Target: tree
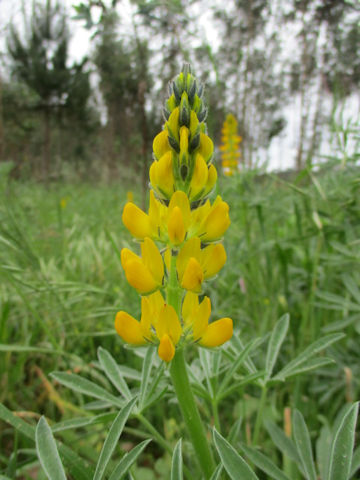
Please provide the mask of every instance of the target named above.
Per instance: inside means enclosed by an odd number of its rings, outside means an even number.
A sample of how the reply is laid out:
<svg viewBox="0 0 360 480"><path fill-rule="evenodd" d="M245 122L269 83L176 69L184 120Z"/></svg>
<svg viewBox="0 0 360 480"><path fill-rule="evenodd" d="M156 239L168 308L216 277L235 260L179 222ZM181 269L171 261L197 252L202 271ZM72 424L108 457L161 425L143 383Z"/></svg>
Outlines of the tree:
<svg viewBox="0 0 360 480"><path fill-rule="evenodd" d="M51 161L52 131L53 124L57 124L62 116L62 112L79 114L84 113L90 93L88 74L84 70L85 62L68 67L68 55L69 33L66 14L60 4L52 5L51 0L47 0L45 5L33 3L31 19L24 18L26 35L23 40L19 31L12 24L8 39L8 49L12 62L12 72L16 79L25 84L29 90L35 94L37 99L34 108L41 113L43 126L43 147L42 176L46 181L49 177Z"/></svg>

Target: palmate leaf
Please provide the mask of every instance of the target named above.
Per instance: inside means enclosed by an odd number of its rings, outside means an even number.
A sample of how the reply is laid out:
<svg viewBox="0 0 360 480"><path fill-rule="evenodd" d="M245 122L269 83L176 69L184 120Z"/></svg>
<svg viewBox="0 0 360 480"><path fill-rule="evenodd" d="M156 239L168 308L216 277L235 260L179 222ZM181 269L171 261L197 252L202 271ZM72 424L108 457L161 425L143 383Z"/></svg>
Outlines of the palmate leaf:
<svg viewBox="0 0 360 480"><path fill-rule="evenodd" d="M326 348L335 342L345 337L344 333L333 333L335 334L330 334L317 340L311 344L302 352L294 359L287 364L273 379L283 381L288 377L294 375L294 371L295 372L300 369L302 373L301 368L308 363L313 356Z"/></svg>
<svg viewBox="0 0 360 480"><path fill-rule="evenodd" d="M65 472L57 448L56 443L51 430L44 417L42 415L37 425L35 433L35 439L37 454L39 458L41 465L49 480L66 480Z"/></svg>
<svg viewBox="0 0 360 480"><path fill-rule="evenodd" d="M300 466L301 465L301 461L295 445L293 441L288 437L285 434L277 425L269 421L265 421L265 427L269 434L272 440L278 449L284 454Z"/></svg>
<svg viewBox="0 0 360 480"><path fill-rule="evenodd" d="M214 443L220 457L222 464L232 480L239 480L241 477L241 480L258 480L258 478L248 465L244 459L240 456L224 437L223 437L214 429L213 437L214 439Z"/></svg>
<svg viewBox="0 0 360 480"><path fill-rule="evenodd" d="M135 447L128 453L123 457L117 465L108 480L121 480L145 448L145 447L153 440L149 439L142 442ZM129 474L129 478L133 478L130 476Z"/></svg>
<svg viewBox="0 0 360 480"><path fill-rule="evenodd" d="M253 448L247 447L244 445L239 446L241 449L252 463L253 463L260 469L268 475L275 480L290 480L269 458L257 450Z"/></svg>
<svg viewBox="0 0 360 480"><path fill-rule="evenodd" d="M110 460L112 454L118 442L120 436L122 432L127 420L133 408L137 398L132 398L126 405L119 413L111 426L107 436L104 442L98 461L93 479L94 480L101 480L105 474L106 468Z"/></svg>

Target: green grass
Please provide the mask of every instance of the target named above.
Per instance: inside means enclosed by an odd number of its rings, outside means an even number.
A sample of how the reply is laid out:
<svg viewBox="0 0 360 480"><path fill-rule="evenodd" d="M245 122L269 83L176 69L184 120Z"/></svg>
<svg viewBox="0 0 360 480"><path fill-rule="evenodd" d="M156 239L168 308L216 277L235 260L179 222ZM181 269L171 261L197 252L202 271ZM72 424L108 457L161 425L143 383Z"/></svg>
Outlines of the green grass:
<svg viewBox="0 0 360 480"><path fill-rule="evenodd" d="M285 406L302 410L313 439L317 438L321 427L331 425L344 403L359 399L360 357L359 348L360 316L360 169L349 165L341 170L331 166L315 175L305 171L300 178L285 178L248 172L232 178L221 178L218 190L230 206L231 225L225 239L228 260L225 267L207 289L213 303L213 317L230 316L234 319L235 335L245 343L257 336L263 338L251 358L259 370L265 367L265 345L276 322L287 311L290 315L290 327L276 367L278 371L312 342L330 333L345 332L346 338L327 349L327 355L335 360L334 364L287 381L267 392L263 415L281 426ZM54 370L78 372L108 388L109 383L94 365L99 345L108 350L120 364L141 369L142 358L123 347L113 328L115 314L120 308L138 316L140 308L139 295L126 283L118 255L123 246L135 246L121 222L121 212L126 200L126 188L120 185L54 184L47 189L42 185L3 180L0 203L0 399L10 410L42 414L59 421L84 412L85 398L57 385L47 375ZM229 432L236 418L242 415L241 438L246 438L246 431L254 428L261 392L255 383L244 387L226 400L220 411L223 435ZM168 420L163 419L164 404L160 402L149 411L150 420L175 445L179 427L171 423L178 416L176 406L170 406ZM0 473L9 469L8 456L18 441L22 449L30 446L6 425L0 436ZM91 433L83 433L77 451L99 450L98 428ZM164 472L163 451L154 445L149 463ZM265 430L261 429L259 435L267 454L276 459L277 454ZM135 191L135 201L140 204L140 191ZM65 209L61 205L61 199L66 199ZM75 442L75 437L69 434L70 441ZM30 423L37 416L28 416Z"/></svg>

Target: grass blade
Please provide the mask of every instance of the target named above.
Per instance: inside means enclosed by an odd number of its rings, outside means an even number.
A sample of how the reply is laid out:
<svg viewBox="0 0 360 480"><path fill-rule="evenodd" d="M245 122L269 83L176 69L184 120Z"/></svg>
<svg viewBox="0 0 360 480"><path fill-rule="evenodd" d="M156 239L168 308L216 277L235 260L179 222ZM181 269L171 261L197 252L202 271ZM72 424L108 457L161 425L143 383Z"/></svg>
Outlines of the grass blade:
<svg viewBox="0 0 360 480"><path fill-rule="evenodd" d="M103 445L97 464L93 480L101 480L105 474L106 468L110 460L112 454L117 444L124 427L129 416L136 401L135 397L126 404L126 405L119 413L112 424Z"/></svg>
<svg viewBox="0 0 360 480"><path fill-rule="evenodd" d="M214 429L213 437L215 446L219 454L222 464L232 480L239 480L240 477L243 480L258 480L258 478L255 474L250 468L245 461L227 441L225 438L224 438Z"/></svg>
<svg viewBox="0 0 360 480"><path fill-rule="evenodd" d="M49 480L66 480L65 472L57 448L55 440L52 434L51 430L44 417L42 415L37 425L35 433L35 439L37 454L39 458L41 465Z"/></svg>

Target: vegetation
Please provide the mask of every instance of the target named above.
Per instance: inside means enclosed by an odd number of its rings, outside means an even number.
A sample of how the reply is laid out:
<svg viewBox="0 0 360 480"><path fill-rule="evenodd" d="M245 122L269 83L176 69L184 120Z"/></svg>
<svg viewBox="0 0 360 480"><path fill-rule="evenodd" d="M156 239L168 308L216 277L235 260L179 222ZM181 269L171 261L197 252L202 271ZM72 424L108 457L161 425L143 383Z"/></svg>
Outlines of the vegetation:
<svg viewBox="0 0 360 480"><path fill-rule="evenodd" d="M355 3L305 1L273 2L230 2L226 13L215 3L209 7L211 25L222 35L218 48L199 40L198 19L204 11L203 1L132 2L126 15L116 0L83 2L75 7L76 15L93 32L91 58L70 65L68 53L68 14L52 2L36 6L26 19L26 36L13 25L8 37L7 70L1 84L0 143L0 479L143 480L219 479L270 480L355 480L359 477L360 451L357 421L359 395L360 273L359 265L360 203L359 133L357 122L343 113L358 84L359 64L353 54L359 42ZM171 244L170 256L174 258L170 287L157 283L180 313L180 297L175 255L186 239L181 225L184 203L174 212L169 176L158 167L164 155L179 163L173 183L196 211L209 183L204 177L195 195L191 164L200 150L208 178L217 166L218 180L209 201L221 194L224 213L229 205L231 224L223 241L228 259L219 275L193 290L211 299L212 318L221 318L228 327L233 320L234 336L219 348L197 348L215 346L204 333L194 340L194 325L175 340L149 329L151 344L134 348L126 330L117 335L113 323L119 309L141 319L140 302L136 291L126 280L129 267L120 252L139 248L121 220L138 240L142 240L136 221L145 217L129 201L142 208L149 202L148 180L152 143L155 165L150 180L162 208L175 213L162 230L151 231L157 246ZM258 157L285 128L285 109L291 107L298 114L297 141L293 160L296 170L275 173L256 167ZM207 81L204 95L198 81L191 95L191 81L181 99L173 83L164 113L166 124L160 113L165 84L177 73L181 59L191 59L200 78ZM227 176L221 165L221 126L229 113L240 123L231 144L231 156L239 159L240 167ZM289 29L296 32L300 47L290 58L282 42ZM227 221L212 225L216 240L217 252L224 251L218 242L228 226ZM152 293L153 284L136 283L140 295ZM186 339L186 365L178 353ZM199 436L193 426L202 421L205 430ZM187 367L190 387L179 372ZM193 285L182 278L181 288L191 290ZM93 72L97 73L98 85L90 88ZM321 155L321 137L330 153ZM206 99L210 109L205 129Z"/></svg>

